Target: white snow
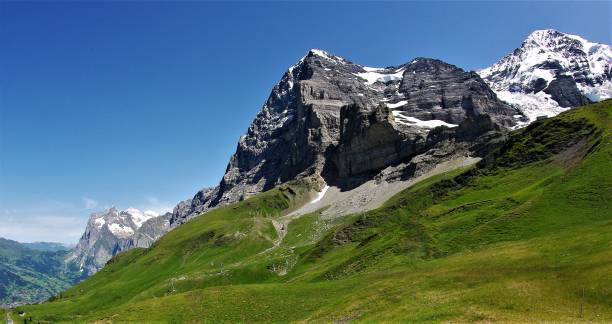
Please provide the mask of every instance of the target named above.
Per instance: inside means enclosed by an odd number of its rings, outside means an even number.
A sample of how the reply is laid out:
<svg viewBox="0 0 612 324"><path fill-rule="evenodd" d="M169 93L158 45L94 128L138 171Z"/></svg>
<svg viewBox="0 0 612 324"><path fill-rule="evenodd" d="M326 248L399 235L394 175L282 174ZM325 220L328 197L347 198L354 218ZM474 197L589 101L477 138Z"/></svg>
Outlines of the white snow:
<svg viewBox="0 0 612 324"><path fill-rule="evenodd" d="M556 101L551 98L551 96L541 91L536 94L531 93L527 93L504 91L496 91L498 98L511 104L515 105L520 108L523 113L529 120L529 122L535 121L538 116L545 115L549 117L552 117L557 115L564 111L568 110L569 108L560 107Z"/></svg>
<svg viewBox="0 0 612 324"><path fill-rule="evenodd" d="M401 80L403 77L404 68L399 69L395 71L388 73L379 73L387 70L383 69L370 68L366 69L363 69L367 72L362 72L355 74L357 76L361 78L366 80L366 84L371 85L377 82L386 82L396 80Z"/></svg>
<svg viewBox="0 0 612 324"><path fill-rule="evenodd" d="M135 208L128 208L126 211L131 217L132 220L139 229L141 227L143 223L152 218L159 216L159 214L155 212L149 210L144 212L144 213L139 210Z"/></svg>
<svg viewBox="0 0 612 324"><path fill-rule="evenodd" d="M133 235L134 233L133 229L127 226L121 225L122 224L113 223L108 226L109 230L115 235L121 237L127 237Z"/></svg>
<svg viewBox="0 0 612 324"><path fill-rule="evenodd" d="M546 80L548 82L552 81L555 77L553 71L545 69L541 69L537 68L532 71L532 79L535 79L542 78Z"/></svg>
<svg viewBox="0 0 612 324"><path fill-rule="evenodd" d="M403 100L396 103L386 103L387 107L393 109L404 105L408 102L407 101Z"/></svg>
<svg viewBox="0 0 612 324"><path fill-rule="evenodd" d="M450 128L457 127L458 125L445 122L441 120L421 120L417 118L404 115L406 113L402 111L393 110L392 113L394 117L396 122L403 125L420 127L421 128L432 129L441 126L445 126Z"/></svg>
<svg viewBox="0 0 612 324"><path fill-rule="evenodd" d="M507 55L489 68L481 69L479 73L497 94L499 98L516 106L532 121L540 115L554 116L568 109L561 107L548 95L541 91L536 94L523 91L539 78L543 78L549 83L555 79L555 70L542 68L542 64L551 63L559 64L567 73L586 74L590 80L597 85L592 86L583 81L577 80L577 87L588 98L593 101L598 101L612 97L612 84L607 78L606 73L612 65L612 48L606 44L593 43L579 36L561 33L550 30L537 30L530 34L519 49Z"/></svg>
<svg viewBox="0 0 612 324"><path fill-rule="evenodd" d="M539 78L543 78L549 82L554 79L554 71L538 67L545 62L556 62L568 71L588 70L594 79L605 79L605 74L612 64L612 50L609 45L590 42L579 36L566 34L559 36L552 30L536 30L525 41L519 50L509 54L490 67L480 70L479 74L484 78L491 78L490 82L493 90L512 90L513 85L520 84L525 85ZM572 40L579 41L578 49L582 50L586 55L569 51L567 42ZM506 74L502 80L497 75L502 74L506 71L513 71Z"/></svg>
<svg viewBox="0 0 612 324"><path fill-rule="evenodd" d="M312 49L309 51L315 55L340 63L346 63L346 61L344 58L337 56L331 54L325 51L318 49Z"/></svg>
<svg viewBox="0 0 612 324"><path fill-rule="evenodd" d="M94 222L96 224L97 228L101 228L106 222L103 217L98 217L100 218L96 218Z"/></svg>
<svg viewBox="0 0 612 324"><path fill-rule="evenodd" d="M587 54L589 62L589 67L592 73L598 75L606 73L606 67L610 68L609 67L612 60L612 50L610 46L605 44L594 43L587 40L579 36L566 34L567 37L577 40L581 43L584 52Z"/></svg>
<svg viewBox="0 0 612 324"><path fill-rule="evenodd" d="M329 188L329 187L327 184L322 190L322 191L317 193L317 195L314 200L313 200L309 203L313 204L321 200L322 199Z"/></svg>
<svg viewBox="0 0 612 324"><path fill-rule="evenodd" d="M581 84L577 84L577 86L582 93L588 98L592 101L597 102L608 98L612 98L612 83L610 80L606 80L602 85L593 87L594 86L585 85Z"/></svg>
<svg viewBox="0 0 612 324"><path fill-rule="evenodd" d="M311 49L310 52L312 52L314 54L325 58L332 59L328 53L322 50L316 49Z"/></svg>

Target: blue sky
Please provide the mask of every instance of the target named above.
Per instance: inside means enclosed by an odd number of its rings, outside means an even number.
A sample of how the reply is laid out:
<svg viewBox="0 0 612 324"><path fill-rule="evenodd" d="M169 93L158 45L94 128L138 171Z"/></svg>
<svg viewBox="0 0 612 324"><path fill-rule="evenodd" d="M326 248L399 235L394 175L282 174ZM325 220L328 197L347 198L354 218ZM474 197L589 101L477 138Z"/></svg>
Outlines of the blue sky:
<svg viewBox="0 0 612 324"><path fill-rule="evenodd" d="M111 205L159 210L170 209L176 202L190 197L200 188L217 184L240 137L286 69L300 59L311 48L320 48L358 63L370 66L398 65L418 56L436 57L466 69L476 69L490 65L515 48L534 29L552 28L603 43L611 43L611 2L454 2L224 2L195 2L173 3L151 2L106 3L84 2L0 2L0 236L25 241L48 240L75 243L82 232L89 214Z"/></svg>

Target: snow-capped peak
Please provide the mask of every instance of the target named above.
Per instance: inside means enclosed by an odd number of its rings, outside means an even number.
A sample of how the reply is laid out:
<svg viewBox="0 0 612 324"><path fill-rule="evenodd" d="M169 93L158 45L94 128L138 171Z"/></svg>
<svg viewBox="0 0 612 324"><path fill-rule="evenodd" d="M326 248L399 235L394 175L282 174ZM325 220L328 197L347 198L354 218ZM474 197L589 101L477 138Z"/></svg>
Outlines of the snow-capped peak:
<svg viewBox="0 0 612 324"><path fill-rule="evenodd" d="M553 116L565 110L589 101L597 101L612 97L612 51L609 45L594 43L576 35L567 34L551 29L533 31L523 42L521 46L490 67L480 70L479 73L501 99L520 107L530 120L535 120L538 115L544 115Z"/></svg>
<svg viewBox="0 0 612 324"><path fill-rule="evenodd" d="M563 36L564 34L556 30L552 29L542 29L540 30L536 30L531 33L526 39L526 41L530 41L541 42L551 39L551 38Z"/></svg>
<svg viewBox="0 0 612 324"><path fill-rule="evenodd" d="M479 71L483 78L497 80L491 85L496 89L513 91L523 87L529 87L529 82L541 78L552 80L558 73L578 76L577 82L586 83L601 84L609 73L612 59L612 52L609 45L592 43L579 36L566 34L550 29L537 30L530 34L520 47L490 67Z"/></svg>
<svg viewBox="0 0 612 324"><path fill-rule="evenodd" d="M327 52L319 49L311 49L309 52L315 55L330 59L332 59L331 55Z"/></svg>
<svg viewBox="0 0 612 324"><path fill-rule="evenodd" d="M312 55L324 58L328 60L336 61L339 62L344 63L347 61L343 58L329 53L323 50L317 49L310 49L307 55Z"/></svg>
<svg viewBox="0 0 612 324"><path fill-rule="evenodd" d="M143 223L152 218L159 216L159 214L153 211L148 210L144 212L141 211L135 208L128 208L125 212L130 215L132 220L137 227L137 229L141 227Z"/></svg>
<svg viewBox="0 0 612 324"><path fill-rule="evenodd" d="M111 207L101 212L92 213L85 230L69 259L76 259L81 264L81 268L91 274L99 269L113 256L119 252L136 246L147 247L160 236L166 232L169 226L168 222L156 217L164 217L153 211L148 210L144 212L136 208L128 208L122 211L115 207ZM142 225L150 220L152 221L146 227ZM98 242L105 242L99 245Z"/></svg>
<svg viewBox="0 0 612 324"><path fill-rule="evenodd" d="M143 212L135 208L129 208L124 211L119 211L116 207L112 207L105 211L98 213L93 213L90 218L90 226L100 232L105 225L110 230L112 234L118 237L126 237L131 235L148 220L159 216L159 214L153 211L148 210Z"/></svg>

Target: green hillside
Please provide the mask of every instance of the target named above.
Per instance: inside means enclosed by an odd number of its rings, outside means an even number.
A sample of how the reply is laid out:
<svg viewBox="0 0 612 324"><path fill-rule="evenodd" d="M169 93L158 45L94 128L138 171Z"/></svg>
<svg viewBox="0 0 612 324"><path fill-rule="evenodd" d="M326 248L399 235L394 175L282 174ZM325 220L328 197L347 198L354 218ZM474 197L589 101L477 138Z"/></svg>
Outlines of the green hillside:
<svg viewBox="0 0 612 324"><path fill-rule="evenodd" d="M70 289L50 303L21 307L36 322L122 322L351 321L544 321L567 322L581 321L612 322L612 176L612 99L604 102L572 110L513 133L507 144L473 168L455 171L430 178L398 194L378 210L336 219L322 219L318 212L291 221L281 242L272 221L306 200L309 184L297 183L285 185L244 201L211 211L170 232L148 249L136 249L118 255L99 273Z"/></svg>
<svg viewBox="0 0 612 324"><path fill-rule="evenodd" d="M73 285L83 278L76 264L65 262L68 250L55 251L44 248L47 250L33 249L27 244L0 238L0 305L8 306L17 304L41 302Z"/></svg>

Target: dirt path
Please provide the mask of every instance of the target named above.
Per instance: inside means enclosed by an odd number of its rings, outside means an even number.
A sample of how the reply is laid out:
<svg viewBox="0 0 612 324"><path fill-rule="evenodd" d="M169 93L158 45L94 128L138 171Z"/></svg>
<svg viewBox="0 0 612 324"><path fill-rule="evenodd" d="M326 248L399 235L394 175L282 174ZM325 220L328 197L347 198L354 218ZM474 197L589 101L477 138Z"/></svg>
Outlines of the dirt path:
<svg viewBox="0 0 612 324"><path fill-rule="evenodd" d="M277 233L277 239L273 242L273 246L259 253L262 254L279 247L287 233L288 229L288 225L292 220L303 215L299 215L290 214L280 218L276 220L272 220L272 223Z"/></svg>

